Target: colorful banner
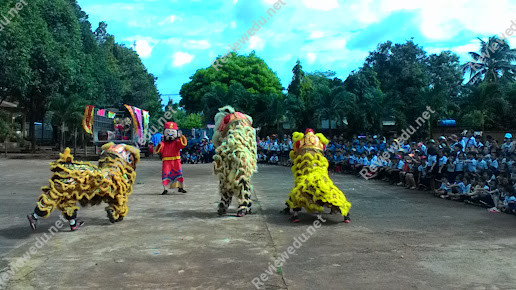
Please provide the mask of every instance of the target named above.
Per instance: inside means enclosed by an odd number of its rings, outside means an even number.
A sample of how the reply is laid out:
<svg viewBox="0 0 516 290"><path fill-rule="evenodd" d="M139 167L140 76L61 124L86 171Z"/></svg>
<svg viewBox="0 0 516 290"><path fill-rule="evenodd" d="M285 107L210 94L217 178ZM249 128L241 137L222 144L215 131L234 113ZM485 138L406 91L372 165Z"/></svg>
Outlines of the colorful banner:
<svg viewBox="0 0 516 290"><path fill-rule="evenodd" d="M137 120L138 125L138 129L137 133L139 140L142 139L143 128L142 117L142 113L141 109L134 107L133 106L133 110Z"/></svg>
<svg viewBox="0 0 516 290"><path fill-rule="evenodd" d="M143 122L143 136L147 136L149 126L150 122L150 115L148 111L144 110L142 110Z"/></svg>
<svg viewBox="0 0 516 290"><path fill-rule="evenodd" d="M95 107L91 105L87 105L85 108L85 109L82 122L83 128L87 134L92 134L93 126L93 121L94 111Z"/></svg>
<svg viewBox="0 0 516 290"><path fill-rule="evenodd" d="M111 119L114 119L116 115L114 112L108 111L107 113L107 117Z"/></svg>
<svg viewBox="0 0 516 290"><path fill-rule="evenodd" d="M128 105L124 104L124 105L129 112L131 116L133 121L134 131L135 135L138 131L138 123L132 107Z"/></svg>
<svg viewBox="0 0 516 290"><path fill-rule="evenodd" d="M105 116L105 111L107 110L103 109L98 109L97 111L97 115L100 116Z"/></svg>

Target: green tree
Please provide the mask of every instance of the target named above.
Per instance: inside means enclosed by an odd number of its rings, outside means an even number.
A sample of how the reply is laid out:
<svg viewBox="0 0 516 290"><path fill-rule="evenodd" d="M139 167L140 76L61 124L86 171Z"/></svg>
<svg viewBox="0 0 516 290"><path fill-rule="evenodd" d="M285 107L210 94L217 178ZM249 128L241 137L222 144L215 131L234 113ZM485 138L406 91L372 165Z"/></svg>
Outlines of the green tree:
<svg viewBox="0 0 516 290"><path fill-rule="evenodd" d="M155 85L156 78L146 70L138 56L134 51L116 43L114 37L107 33L107 24L102 22L93 34L86 12L81 9L76 0L32 0L9 24L1 33L0 46L0 102L4 100L18 101L28 120L32 146L35 149L34 122L42 120L48 109L54 116L54 122L60 125L62 132L65 125L71 128L78 127L80 120L75 113L80 111L78 107L87 103L102 107L120 107L124 102L150 111L152 117L162 111L160 96ZM7 0L0 3L0 11L7 11L16 5L17 1Z"/></svg>
<svg viewBox="0 0 516 290"><path fill-rule="evenodd" d="M395 118L398 130L405 128L418 117L428 104L425 98L425 92L429 84L429 77L427 69L427 56L425 51L411 40L403 44L393 44L389 41L383 44L379 44L376 50L370 53L366 60L366 65L373 68L380 83L381 90L385 95L387 101L385 105L391 110L390 115Z"/></svg>
<svg viewBox="0 0 516 290"><path fill-rule="evenodd" d="M343 96L345 109L349 128L354 132L380 132L382 128L382 121L392 113L386 106L386 98L380 87L380 83L377 78L377 74L371 67L364 65L358 72L352 72L344 82L344 89Z"/></svg>
<svg viewBox="0 0 516 290"><path fill-rule="evenodd" d="M178 126L183 129L203 128L203 122L204 124L203 116L197 113L193 113L195 114L187 114L182 120L178 120Z"/></svg>
<svg viewBox="0 0 516 290"><path fill-rule="evenodd" d="M256 56L254 52L247 56L238 55L233 52L225 64L217 70L211 66L207 68L198 70L191 78L191 81L183 85L180 91L181 98L180 105L190 112L202 112L206 110L211 110L209 106L215 104L208 99L214 97L225 104L236 106L244 104L247 109L251 109L249 104L258 103L259 99L269 94L282 95L282 88L278 78L274 72L268 67L264 61ZM245 95L239 88L238 96L235 96L230 87L238 84L247 91ZM206 116L207 120L211 120L211 113L204 112ZM249 110L244 110L244 112L252 115L255 112L249 112ZM244 95L248 99L241 99Z"/></svg>
<svg viewBox="0 0 516 290"><path fill-rule="evenodd" d="M463 70L466 75L468 72L470 77L469 82L474 84L479 83L483 80L490 82L496 82L500 80L512 82L516 81L516 65L513 64L516 60L516 49L511 49L506 39L500 39L497 35L489 38L487 42L478 37L480 44L480 52L468 52L473 59L474 60L467 63L463 66Z"/></svg>
<svg viewBox="0 0 516 290"><path fill-rule="evenodd" d="M299 97L301 94L301 86L304 80L305 76L305 74L302 68L300 60L298 59L292 71L293 73L293 77L291 82L288 88L288 93Z"/></svg>
<svg viewBox="0 0 516 290"><path fill-rule="evenodd" d="M450 51L445 51L438 54L433 54L428 57L427 64L427 69L429 77L429 84L424 95L425 105L429 105L435 113L432 114L430 120L430 131L432 125L437 124L437 121L442 118L457 118L460 112L459 99L463 90L462 84L463 82L463 76L458 56Z"/></svg>

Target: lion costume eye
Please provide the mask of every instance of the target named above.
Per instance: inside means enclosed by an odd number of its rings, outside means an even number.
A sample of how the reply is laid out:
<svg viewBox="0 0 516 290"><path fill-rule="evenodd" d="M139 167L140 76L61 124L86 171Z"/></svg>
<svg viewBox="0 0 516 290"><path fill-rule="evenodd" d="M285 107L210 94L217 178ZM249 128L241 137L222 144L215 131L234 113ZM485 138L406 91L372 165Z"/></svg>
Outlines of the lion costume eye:
<svg viewBox="0 0 516 290"><path fill-rule="evenodd" d="M127 162L130 164L132 164L134 159L132 155L133 154L128 154L127 158Z"/></svg>

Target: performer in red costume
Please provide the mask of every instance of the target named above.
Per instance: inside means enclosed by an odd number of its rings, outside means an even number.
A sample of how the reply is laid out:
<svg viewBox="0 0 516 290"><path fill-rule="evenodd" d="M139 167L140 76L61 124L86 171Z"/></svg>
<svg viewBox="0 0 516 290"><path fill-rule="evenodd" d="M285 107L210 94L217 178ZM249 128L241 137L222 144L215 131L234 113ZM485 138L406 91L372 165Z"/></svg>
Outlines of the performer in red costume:
<svg viewBox="0 0 516 290"><path fill-rule="evenodd" d="M155 153L160 153L162 158L162 182L164 189L162 195L168 194L167 188L179 188L178 191L182 193L187 193L184 189L183 181L184 181L182 172L181 163L180 150L186 147L187 143L187 138L178 131L178 127L176 123L172 122L166 122L164 129L164 135L161 141L155 149Z"/></svg>

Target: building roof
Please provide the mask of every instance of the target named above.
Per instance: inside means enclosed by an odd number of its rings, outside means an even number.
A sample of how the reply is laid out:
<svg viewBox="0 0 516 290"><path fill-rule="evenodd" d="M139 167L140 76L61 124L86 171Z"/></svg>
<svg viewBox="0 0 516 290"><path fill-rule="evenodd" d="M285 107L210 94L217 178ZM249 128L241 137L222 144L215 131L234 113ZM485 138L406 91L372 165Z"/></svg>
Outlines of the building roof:
<svg viewBox="0 0 516 290"><path fill-rule="evenodd" d="M0 107L3 108L7 108L11 109L16 108L19 106L15 103L7 102L8 101L4 101L0 103Z"/></svg>

